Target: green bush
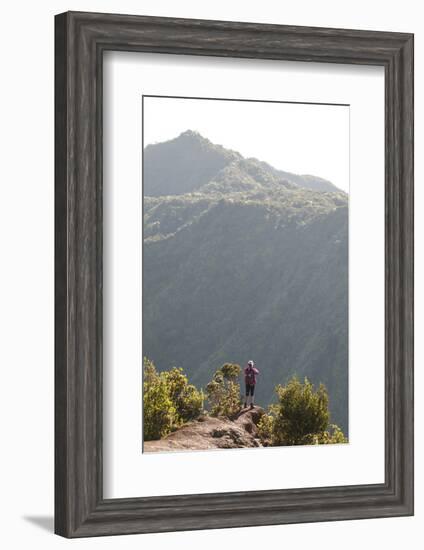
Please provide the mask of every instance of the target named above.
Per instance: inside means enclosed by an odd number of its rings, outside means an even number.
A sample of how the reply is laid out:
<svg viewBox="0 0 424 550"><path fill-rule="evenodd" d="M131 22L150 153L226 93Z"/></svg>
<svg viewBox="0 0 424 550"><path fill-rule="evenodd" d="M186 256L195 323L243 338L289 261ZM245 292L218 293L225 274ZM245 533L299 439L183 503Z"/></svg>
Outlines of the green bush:
<svg viewBox="0 0 424 550"><path fill-rule="evenodd" d="M203 408L203 392L198 390L194 385L188 384L188 377L183 373L183 369L174 367L170 371L166 371L162 374L165 378L171 400L176 410L179 422L186 422L197 418L200 414Z"/></svg>
<svg viewBox="0 0 424 550"><path fill-rule="evenodd" d="M176 421L176 411L170 396L167 384L165 379L162 375L158 374L152 362L145 358L144 363L143 398L143 429L145 441L159 439L169 433Z"/></svg>
<svg viewBox="0 0 424 550"><path fill-rule="evenodd" d="M275 418L272 414L263 414L259 422L257 427L259 436L262 442L265 446L272 445L273 443L274 424Z"/></svg>
<svg viewBox="0 0 424 550"><path fill-rule="evenodd" d="M259 434L264 443L275 446L287 445L343 443L347 441L343 433L337 425L329 425L328 393L324 385L320 384L317 391L306 377L303 384L294 376L285 386L277 385L276 390L278 398L278 404L270 405L269 414L263 416L259 425Z"/></svg>
<svg viewBox="0 0 424 550"><path fill-rule="evenodd" d="M334 424L330 424L329 430L327 430L322 433L315 436L316 440L313 442L316 444L328 444L347 443L348 441L340 427Z"/></svg>
<svg viewBox="0 0 424 550"><path fill-rule="evenodd" d="M196 418L201 413L203 406L203 394L192 385L188 384L188 380L181 368L174 368L169 371L158 373L152 361L145 357L144 362L143 385L143 429L145 441L159 439L165 436L185 422Z"/></svg>
<svg viewBox="0 0 424 550"><path fill-rule="evenodd" d="M211 407L211 416L225 416L232 419L241 409L240 390L240 386L238 379L242 368L237 364L226 363L219 369L215 373L212 380L206 385L206 395Z"/></svg>

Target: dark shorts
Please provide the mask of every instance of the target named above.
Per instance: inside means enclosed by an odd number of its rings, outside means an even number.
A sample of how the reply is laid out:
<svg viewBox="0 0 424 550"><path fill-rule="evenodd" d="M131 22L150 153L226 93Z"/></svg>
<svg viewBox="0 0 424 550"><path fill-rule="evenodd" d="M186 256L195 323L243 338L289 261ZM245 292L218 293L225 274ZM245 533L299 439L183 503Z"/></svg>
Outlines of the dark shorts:
<svg viewBox="0 0 424 550"><path fill-rule="evenodd" d="M255 386L254 384L250 384L246 383L245 388L246 386L246 396L250 396L249 395L253 396L254 394Z"/></svg>

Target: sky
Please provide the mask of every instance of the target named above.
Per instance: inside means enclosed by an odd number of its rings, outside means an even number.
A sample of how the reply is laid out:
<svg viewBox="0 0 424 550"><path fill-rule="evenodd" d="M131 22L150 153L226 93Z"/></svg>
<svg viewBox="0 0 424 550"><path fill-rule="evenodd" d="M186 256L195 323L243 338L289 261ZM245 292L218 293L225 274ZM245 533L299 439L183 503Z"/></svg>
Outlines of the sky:
<svg viewBox="0 0 424 550"><path fill-rule="evenodd" d="M349 192L349 106L329 105L256 102L156 97L145 96L143 100L144 146L172 139L188 129L196 131L214 143L237 151L246 157L253 157L266 162L278 169L299 174L307 174L325 178L344 191Z"/></svg>

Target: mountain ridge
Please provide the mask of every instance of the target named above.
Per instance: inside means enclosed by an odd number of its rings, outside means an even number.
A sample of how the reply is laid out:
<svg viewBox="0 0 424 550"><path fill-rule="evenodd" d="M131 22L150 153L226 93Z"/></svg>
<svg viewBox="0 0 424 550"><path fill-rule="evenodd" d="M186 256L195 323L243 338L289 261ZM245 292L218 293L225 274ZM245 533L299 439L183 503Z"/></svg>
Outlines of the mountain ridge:
<svg viewBox="0 0 424 550"><path fill-rule="evenodd" d="M327 180L311 175L296 174L280 170L265 162L252 157L245 158L238 152L213 143L196 131L188 130L176 137L164 142L147 145L144 150L144 194L148 196L157 196L183 194L198 190L207 183L216 183L215 177L222 178L221 170L232 171L239 184L258 183L276 188L280 185L287 188L299 187L324 192L344 192ZM161 160L165 155L169 163L162 164ZM172 172L167 168L172 165ZM168 187L172 180L172 188Z"/></svg>

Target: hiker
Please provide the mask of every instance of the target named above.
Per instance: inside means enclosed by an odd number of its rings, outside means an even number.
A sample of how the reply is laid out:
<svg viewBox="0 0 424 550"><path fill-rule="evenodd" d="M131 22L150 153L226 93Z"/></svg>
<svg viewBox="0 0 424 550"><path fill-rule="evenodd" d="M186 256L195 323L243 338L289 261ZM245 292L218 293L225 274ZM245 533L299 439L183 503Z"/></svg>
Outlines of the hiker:
<svg viewBox="0 0 424 550"><path fill-rule="evenodd" d="M250 408L253 409L254 405L254 393L256 382L256 378L259 373L258 369L254 365L254 361L250 360L244 370L245 380L245 395L246 395L245 399L244 408L248 407L249 395L250 397Z"/></svg>

